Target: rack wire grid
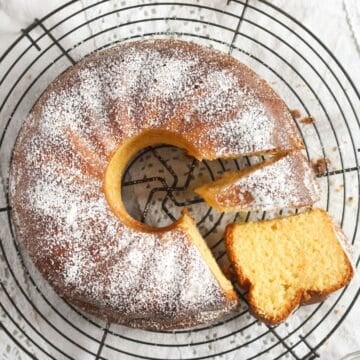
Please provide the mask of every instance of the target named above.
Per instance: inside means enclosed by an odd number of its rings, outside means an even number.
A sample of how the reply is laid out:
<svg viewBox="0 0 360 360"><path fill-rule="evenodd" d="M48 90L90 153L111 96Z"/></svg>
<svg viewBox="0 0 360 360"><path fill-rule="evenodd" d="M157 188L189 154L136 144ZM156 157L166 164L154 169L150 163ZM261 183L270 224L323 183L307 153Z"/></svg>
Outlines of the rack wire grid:
<svg viewBox="0 0 360 360"><path fill-rule="evenodd" d="M7 185L12 149L22 121L36 100L54 78L88 54L121 42L145 38L175 37L206 45L231 54L252 68L272 85L291 109L296 109L315 120L310 123L293 118L303 138L309 160L325 159L325 173L318 177L323 194L319 205L328 210L343 228L353 246L353 261L358 268L360 258L358 229L359 209L360 96L351 79L334 55L316 36L293 17L265 0L227 1L198 0L172 2L88 1L71 1L32 23L0 58L0 151L2 186L0 192L0 307L2 315L0 327L28 357L42 359L204 359L213 358L236 359L314 359L321 354L321 346L337 329L359 297L359 287L355 282L339 291L324 302L300 308L285 324L274 327L258 322L249 314L244 293L239 291L243 306L239 312L217 323L188 330L169 332L138 330L104 322L80 311L59 297L41 277L25 254L21 252L14 236ZM243 167L244 159L200 163L188 157L179 149L163 145L144 149L129 165L123 189L124 194L134 194L140 198L138 208L130 210L134 216L146 222L170 222L178 216L181 209L186 206L196 219L202 233L220 264L226 258L222 238L224 226L238 217L216 213L192 193L191 189L199 178L214 179L226 171ZM248 213L242 219L267 218L268 213Z"/></svg>

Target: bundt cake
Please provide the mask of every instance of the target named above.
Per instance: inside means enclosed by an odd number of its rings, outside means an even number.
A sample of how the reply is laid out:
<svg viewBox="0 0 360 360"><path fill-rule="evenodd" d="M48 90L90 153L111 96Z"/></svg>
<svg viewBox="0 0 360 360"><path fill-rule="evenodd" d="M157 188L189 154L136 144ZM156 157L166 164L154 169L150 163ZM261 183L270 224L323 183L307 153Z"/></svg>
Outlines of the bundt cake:
<svg viewBox="0 0 360 360"><path fill-rule="evenodd" d="M154 229L131 218L125 210L121 196L122 175L129 159L143 147L158 143L166 143L182 147L197 159L233 158L240 155L284 153L304 147L286 106L266 82L231 56L192 43L175 40L151 40L127 43L90 55L59 76L41 96L24 122L14 148L10 176L10 198L17 237L25 247L36 266L58 293L71 303L91 313L117 323L149 329L175 329L212 321L235 308L238 300L230 282L224 277L189 215L185 213L177 222L166 228Z"/></svg>
<svg viewBox="0 0 360 360"><path fill-rule="evenodd" d="M348 257L341 244L344 234L332 221L328 214L324 210L314 209L307 212L283 218L253 223L229 225L226 232L226 246L228 255L240 286L249 289L248 298L250 308L257 317L271 324L277 324L285 319L299 304L318 299L346 285L351 279L353 275L353 269Z"/></svg>
<svg viewBox="0 0 360 360"><path fill-rule="evenodd" d="M275 210L286 208L299 208L313 205L319 198L319 187L316 181L315 173L306 158L302 155L300 151L296 151L285 155L275 156L264 161L256 165L247 167L240 171L236 172L227 172L220 180L203 185L194 191L202 196L209 205L221 212L256 211L260 210L264 211Z"/></svg>

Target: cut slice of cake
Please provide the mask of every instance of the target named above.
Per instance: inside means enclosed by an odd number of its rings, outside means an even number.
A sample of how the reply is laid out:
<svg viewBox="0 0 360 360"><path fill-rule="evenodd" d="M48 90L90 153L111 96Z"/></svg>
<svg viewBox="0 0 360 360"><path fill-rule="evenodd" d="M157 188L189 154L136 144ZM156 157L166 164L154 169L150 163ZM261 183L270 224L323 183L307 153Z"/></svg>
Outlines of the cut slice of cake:
<svg viewBox="0 0 360 360"><path fill-rule="evenodd" d="M207 184L195 189L195 192L202 196L209 205L221 212L253 211L260 210L264 211L311 206L319 199L319 189L314 172L307 159L303 156L301 152L297 151L283 156L278 156L270 158L259 164L244 169L238 172L231 172L225 173L224 177L217 181Z"/></svg>
<svg viewBox="0 0 360 360"><path fill-rule="evenodd" d="M226 232L226 244L227 252L239 285L249 289L248 298L250 308L255 315L266 322L272 324L276 324L284 320L299 304L320 298L346 285L352 278L354 271L350 261L341 243L344 234L332 221L329 215L321 209L314 209L307 212L289 217L259 222L229 225Z"/></svg>

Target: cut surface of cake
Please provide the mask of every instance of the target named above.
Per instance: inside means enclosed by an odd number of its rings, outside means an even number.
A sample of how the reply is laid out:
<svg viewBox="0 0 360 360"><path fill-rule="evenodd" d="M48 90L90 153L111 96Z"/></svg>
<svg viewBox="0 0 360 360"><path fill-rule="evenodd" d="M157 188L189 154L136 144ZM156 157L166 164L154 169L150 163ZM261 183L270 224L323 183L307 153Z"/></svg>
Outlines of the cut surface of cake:
<svg viewBox="0 0 360 360"><path fill-rule="evenodd" d="M259 318L270 324L276 324L282 321L299 305L316 299L320 299L332 292L346 285L352 278L354 271L350 261L341 243L344 236L340 228L335 225L329 215L321 209L314 209L307 212L288 217L254 223L232 224L228 226L226 234L226 242L227 252L239 285L249 290L248 300L251 311Z"/></svg>
<svg viewBox="0 0 360 360"><path fill-rule="evenodd" d="M305 157L299 150L285 155L272 157L263 162L243 169L237 172L228 172L220 179L214 182L203 185L194 191L203 197L208 204L220 212L255 211L260 210L264 211L311 206L319 199L319 189L313 169Z"/></svg>

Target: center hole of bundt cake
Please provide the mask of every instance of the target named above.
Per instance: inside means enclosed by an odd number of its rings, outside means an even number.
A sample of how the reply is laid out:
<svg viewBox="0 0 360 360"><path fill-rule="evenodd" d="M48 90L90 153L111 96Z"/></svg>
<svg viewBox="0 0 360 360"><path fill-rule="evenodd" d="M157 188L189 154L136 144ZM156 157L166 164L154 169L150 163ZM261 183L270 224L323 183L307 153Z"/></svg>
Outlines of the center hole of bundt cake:
<svg viewBox="0 0 360 360"><path fill-rule="evenodd" d="M197 223L203 221L209 214L209 206L197 195L192 190L198 186L213 179L212 170L207 163L198 161L179 148L168 145L156 145L144 149L138 152L128 164L122 180L122 198L127 212L135 219L153 227L164 227L169 225L179 218L183 209L187 210Z"/></svg>

